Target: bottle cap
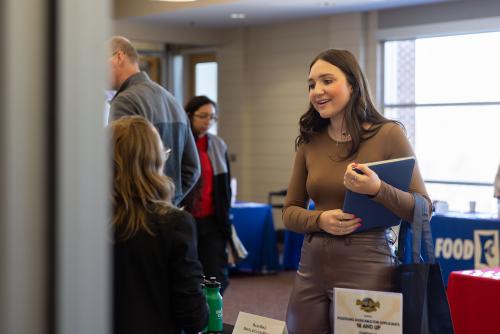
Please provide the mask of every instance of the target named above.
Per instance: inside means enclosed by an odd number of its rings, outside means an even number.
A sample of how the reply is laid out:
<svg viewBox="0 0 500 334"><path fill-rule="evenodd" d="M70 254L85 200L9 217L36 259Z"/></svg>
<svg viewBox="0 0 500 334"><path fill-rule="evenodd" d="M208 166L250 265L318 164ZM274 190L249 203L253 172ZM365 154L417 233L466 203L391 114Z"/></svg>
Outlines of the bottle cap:
<svg viewBox="0 0 500 334"><path fill-rule="evenodd" d="M209 280L205 282L206 287L209 288L220 288L221 284L220 283L216 281L216 277L210 277L210 279Z"/></svg>

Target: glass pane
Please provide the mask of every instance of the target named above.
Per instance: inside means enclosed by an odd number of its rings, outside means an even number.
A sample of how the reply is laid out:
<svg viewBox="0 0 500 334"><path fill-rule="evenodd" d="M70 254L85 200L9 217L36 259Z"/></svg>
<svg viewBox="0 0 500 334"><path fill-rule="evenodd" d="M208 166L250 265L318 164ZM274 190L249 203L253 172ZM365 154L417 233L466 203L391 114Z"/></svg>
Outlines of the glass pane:
<svg viewBox="0 0 500 334"><path fill-rule="evenodd" d="M178 101L184 101L183 83L183 78L184 60L182 55L175 55L173 58L173 65L171 81L172 81L171 86L172 92L175 97Z"/></svg>
<svg viewBox="0 0 500 334"><path fill-rule="evenodd" d="M500 106L461 106L459 107L417 107L415 117L415 148L419 163L424 179L438 180L493 183L500 160L500 132L498 128L500 121Z"/></svg>
<svg viewBox="0 0 500 334"><path fill-rule="evenodd" d="M384 111L384 116L390 119L399 121L404 125L408 138L413 147L415 147L415 108L386 108Z"/></svg>
<svg viewBox="0 0 500 334"><path fill-rule="evenodd" d="M385 104L413 104L415 101L415 43L412 39L408 41L401 41L385 42L384 47L384 98Z"/></svg>
<svg viewBox="0 0 500 334"><path fill-rule="evenodd" d="M415 54L415 78L416 86L415 95L417 103L486 102L493 101L500 101L500 92L498 81L500 74L500 31L491 33L473 34L420 39L416 40Z"/></svg>
<svg viewBox="0 0 500 334"><path fill-rule="evenodd" d="M426 183L426 187L430 197L433 201L438 200L445 201L448 203L450 211L456 211L465 212L469 211L469 201L476 201L476 211L478 212L497 213L497 199L493 197L493 187L475 186L453 185L442 184Z"/></svg>
<svg viewBox="0 0 500 334"><path fill-rule="evenodd" d="M217 62L206 62L204 63L197 63L195 66L195 96L204 95L208 97L215 102L217 102ZM217 123L213 123L208 132L216 135L218 130Z"/></svg>
<svg viewBox="0 0 500 334"><path fill-rule="evenodd" d="M200 63L196 64L195 69L195 76L196 80L195 87L195 96L205 95L217 103L217 62L207 62L205 63Z"/></svg>

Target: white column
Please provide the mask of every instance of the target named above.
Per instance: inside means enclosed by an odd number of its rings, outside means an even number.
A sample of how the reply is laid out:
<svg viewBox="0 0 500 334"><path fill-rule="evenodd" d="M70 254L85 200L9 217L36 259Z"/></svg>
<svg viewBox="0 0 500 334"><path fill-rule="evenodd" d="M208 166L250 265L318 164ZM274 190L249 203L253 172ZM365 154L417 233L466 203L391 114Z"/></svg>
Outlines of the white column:
<svg viewBox="0 0 500 334"><path fill-rule="evenodd" d="M108 178L110 163L104 126L103 117L107 70L105 43L109 36L110 13L109 2L101 0L59 0L58 35L58 135L58 167L60 171L58 178L58 191L57 278L59 283L57 293L57 334L108 334L111 321L110 285L111 269L109 227L107 212L110 202L110 185Z"/></svg>
<svg viewBox="0 0 500 334"><path fill-rule="evenodd" d="M110 17L109 0L2 0L0 4L0 78L0 204L0 334L104 334L110 332L111 317L110 264L108 215L109 193L109 159L103 119L104 95L106 75L105 41L108 36Z"/></svg>
<svg viewBox="0 0 500 334"><path fill-rule="evenodd" d="M46 323L46 272L47 263L46 158L45 114L46 98L46 32L47 18L44 14L45 0L3 0L0 4L0 44L2 48L0 62L1 85L0 90L0 231L0 333L6 334L27 333L45 333Z"/></svg>

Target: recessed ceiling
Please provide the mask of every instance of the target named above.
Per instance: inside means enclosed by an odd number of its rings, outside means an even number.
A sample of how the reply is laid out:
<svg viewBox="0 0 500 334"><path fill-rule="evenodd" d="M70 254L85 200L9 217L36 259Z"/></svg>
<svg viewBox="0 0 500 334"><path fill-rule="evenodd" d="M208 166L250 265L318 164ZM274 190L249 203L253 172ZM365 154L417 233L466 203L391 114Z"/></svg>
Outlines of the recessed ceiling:
<svg viewBox="0 0 500 334"><path fill-rule="evenodd" d="M377 10L434 3L454 1L456 0L203 0L180 4L169 3L147 0L140 1L134 0L116 0L115 7L115 17L120 18L132 18L139 21L162 23L200 27L222 28L252 26L287 20L329 15L348 12ZM231 19L231 14L243 14L245 19ZM142 9L137 6L141 3Z"/></svg>

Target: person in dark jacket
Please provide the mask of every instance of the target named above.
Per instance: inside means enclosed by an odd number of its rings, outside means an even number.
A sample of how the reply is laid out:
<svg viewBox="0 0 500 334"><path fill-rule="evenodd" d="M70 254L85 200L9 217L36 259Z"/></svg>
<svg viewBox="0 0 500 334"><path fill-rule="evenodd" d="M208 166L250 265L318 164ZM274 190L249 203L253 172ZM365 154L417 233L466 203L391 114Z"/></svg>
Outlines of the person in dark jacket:
<svg viewBox="0 0 500 334"><path fill-rule="evenodd" d="M109 62L111 70L111 88L117 91L110 103L110 109L109 120L115 120L124 116L137 115L142 116L153 124L160 135L164 146L171 149L170 157L165 164L165 174L173 180L176 189L172 200L175 205L179 204L192 188L200 176L200 167L193 136L189 128L189 122L182 107L176 100L173 95L161 86L149 79L146 73L140 71L137 51L125 37L115 36L109 42L110 55Z"/></svg>
<svg viewBox="0 0 500 334"><path fill-rule="evenodd" d="M114 334L164 334L197 333L203 330L208 321L208 308L201 288L202 278L202 268L198 259L195 221L188 212L175 208L170 201L174 191L174 185L163 173L163 166L167 157L160 138L154 126L140 116L128 116L115 121L110 124L113 153L112 225L114 236Z"/></svg>
<svg viewBox="0 0 500 334"><path fill-rule="evenodd" d="M201 176L199 180L185 202L186 208L196 219L198 235L198 249L205 276L210 277L214 276L221 284L221 294L229 284L228 273L228 258L226 250L226 244L231 235L231 224L229 220L229 214L231 198L230 179L230 170L226 144L221 138L208 132L209 128L217 119L215 102L205 96L196 96L186 104L185 109L189 117L201 164Z"/></svg>

